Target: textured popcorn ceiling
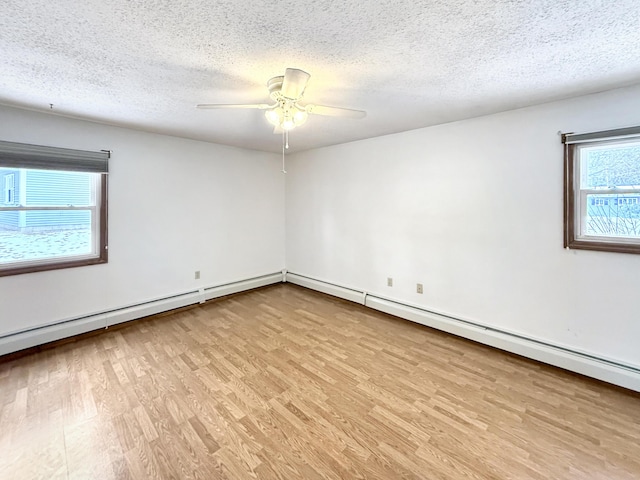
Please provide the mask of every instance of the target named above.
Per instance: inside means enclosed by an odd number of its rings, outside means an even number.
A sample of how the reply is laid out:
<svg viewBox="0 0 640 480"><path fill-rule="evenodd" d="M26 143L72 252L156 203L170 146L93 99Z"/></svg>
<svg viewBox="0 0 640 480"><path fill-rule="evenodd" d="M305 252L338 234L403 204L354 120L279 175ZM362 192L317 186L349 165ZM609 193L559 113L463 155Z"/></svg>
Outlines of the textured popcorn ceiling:
<svg viewBox="0 0 640 480"><path fill-rule="evenodd" d="M195 110L195 103L265 103L268 99L265 81L291 67L303 69L312 74L305 97L307 102L367 110L368 116L362 120L311 116L305 125L291 133L291 150L302 150L417 128L640 82L640 4L638 0L387 0L367 1L161 0L2 0L0 7L0 103L46 111L52 103L56 113L163 133L274 152L281 148L281 137L274 135L261 110Z"/></svg>

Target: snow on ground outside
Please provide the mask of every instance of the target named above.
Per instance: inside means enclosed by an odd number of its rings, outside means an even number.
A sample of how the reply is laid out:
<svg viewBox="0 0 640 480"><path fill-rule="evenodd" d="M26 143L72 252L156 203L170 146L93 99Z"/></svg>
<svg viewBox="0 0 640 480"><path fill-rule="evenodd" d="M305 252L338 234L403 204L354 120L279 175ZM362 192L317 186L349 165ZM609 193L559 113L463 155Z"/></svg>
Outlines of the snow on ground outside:
<svg viewBox="0 0 640 480"><path fill-rule="evenodd" d="M74 230L48 231L29 233L22 233L11 231L0 231L0 264L11 263L18 261L44 258L74 256L90 254L92 250L91 245L91 229L86 229Z"/></svg>

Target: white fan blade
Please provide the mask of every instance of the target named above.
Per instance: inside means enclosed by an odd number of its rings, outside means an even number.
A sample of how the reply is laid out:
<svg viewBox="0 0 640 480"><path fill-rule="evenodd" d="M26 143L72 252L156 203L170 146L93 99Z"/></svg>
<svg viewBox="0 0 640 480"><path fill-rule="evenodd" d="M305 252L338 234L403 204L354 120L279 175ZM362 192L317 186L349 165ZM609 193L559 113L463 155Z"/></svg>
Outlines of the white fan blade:
<svg viewBox="0 0 640 480"><path fill-rule="evenodd" d="M315 105L309 104L304 107L309 114L313 114L329 116L347 117L357 119L366 117L366 112L364 111L345 108L328 106L320 105Z"/></svg>
<svg viewBox="0 0 640 480"><path fill-rule="evenodd" d="M281 89L281 94L285 97L292 100L296 100L302 97L308 81L311 75L299 69L287 68L284 77Z"/></svg>
<svg viewBox="0 0 640 480"><path fill-rule="evenodd" d="M275 134L280 134L284 133L284 129L280 126L275 126L273 132Z"/></svg>
<svg viewBox="0 0 640 480"><path fill-rule="evenodd" d="M266 104L198 104L195 108L204 109L266 109L270 108L270 105Z"/></svg>

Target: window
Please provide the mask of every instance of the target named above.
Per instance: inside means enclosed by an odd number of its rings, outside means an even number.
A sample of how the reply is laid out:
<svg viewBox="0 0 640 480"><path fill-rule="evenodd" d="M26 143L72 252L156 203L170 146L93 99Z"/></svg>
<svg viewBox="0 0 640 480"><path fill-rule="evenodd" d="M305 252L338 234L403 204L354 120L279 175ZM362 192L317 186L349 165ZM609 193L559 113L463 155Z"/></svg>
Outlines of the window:
<svg viewBox="0 0 640 480"><path fill-rule="evenodd" d="M563 134L565 146L565 247L572 248L631 253L640 253L640 127L583 134Z"/></svg>
<svg viewBox="0 0 640 480"><path fill-rule="evenodd" d="M7 173L4 178L4 202L6 205L10 205L14 203L15 193L15 175L12 173Z"/></svg>
<svg viewBox="0 0 640 480"><path fill-rule="evenodd" d="M72 150L0 141L0 187L4 187L0 205L0 276L89 265L107 262L107 178L109 153Z"/></svg>

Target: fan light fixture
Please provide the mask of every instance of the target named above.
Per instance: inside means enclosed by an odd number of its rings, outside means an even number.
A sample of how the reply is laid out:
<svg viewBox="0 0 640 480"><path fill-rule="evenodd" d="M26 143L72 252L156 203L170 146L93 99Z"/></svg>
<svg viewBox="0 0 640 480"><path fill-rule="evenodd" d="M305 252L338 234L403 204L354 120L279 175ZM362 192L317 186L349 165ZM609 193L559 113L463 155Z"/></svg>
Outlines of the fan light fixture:
<svg viewBox="0 0 640 480"><path fill-rule="evenodd" d="M283 130L288 131L305 123L308 116L307 110L301 108L292 102L281 101L278 105L266 111L265 116L269 122L276 127L282 128Z"/></svg>
<svg viewBox="0 0 640 480"><path fill-rule="evenodd" d="M308 104L302 105L298 103L302 98L308 81L310 77L309 73L299 69L287 68L284 75L272 77L267 83L270 98L275 102L271 104L198 104L196 108L211 109L254 109L265 110L265 116L269 123L274 126L274 134L282 134L282 149L283 173L286 173L285 166L285 151L288 147L289 131L305 123L309 114L355 118L362 118L367 115L364 111L338 107Z"/></svg>
<svg viewBox="0 0 640 480"><path fill-rule="evenodd" d="M362 118L366 116L366 112L347 108L308 104L302 105L298 103L303 97L310 74L302 70L294 68L287 68L284 75L272 77L267 83L269 94L274 103L270 104L263 103L257 104L198 104L196 108L211 109L254 109L265 110L265 117L274 127L274 134L280 134L293 129L305 123L309 114L353 118Z"/></svg>

